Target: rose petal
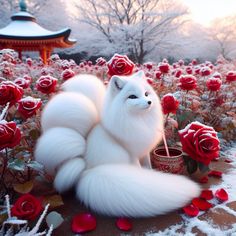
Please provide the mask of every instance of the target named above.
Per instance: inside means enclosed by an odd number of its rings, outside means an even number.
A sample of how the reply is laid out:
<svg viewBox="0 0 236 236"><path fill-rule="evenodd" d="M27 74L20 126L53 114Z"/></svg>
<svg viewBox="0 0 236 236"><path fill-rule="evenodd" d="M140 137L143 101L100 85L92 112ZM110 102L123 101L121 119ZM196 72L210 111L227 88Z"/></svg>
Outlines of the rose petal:
<svg viewBox="0 0 236 236"><path fill-rule="evenodd" d="M199 214L199 210L198 207L197 207L192 204L190 205L189 205L183 208L183 212L184 211L186 215L193 217L197 216Z"/></svg>
<svg viewBox="0 0 236 236"><path fill-rule="evenodd" d="M200 197L201 198L206 199L204 200L209 200L213 199L214 196L212 190L202 190Z"/></svg>
<svg viewBox="0 0 236 236"><path fill-rule="evenodd" d="M228 163L232 163L232 160L228 159L225 159L224 162Z"/></svg>
<svg viewBox="0 0 236 236"><path fill-rule="evenodd" d="M119 229L124 231L128 231L132 229L132 223L129 219L125 218L118 218L116 221L116 225Z"/></svg>
<svg viewBox="0 0 236 236"><path fill-rule="evenodd" d="M213 170L209 172L208 175L210 177L214 177L221 178L222 176L222 172L220 171Z"/></svg>
<svg viewBox="0 0 236 236"><path fill-rule="evenodd" d="M92 215L89 213L83 213L81 214L75 215L72 220L71 228L74 233L82 233L94 230L96 227L96 218Z"/></svg>
<svg viewBox="0 0 236 236"><path fill-rule="evenodd" d="M204 199L199 198L195 198L192 200L192 204L197 207L199 208L199 210L205 211L211 208L213 205Z"/></svg>
<svg viewBox="0 0 236 236"><path fill-rule="evenodd" d="M215 196L219 201L223 202L228 200L228 193L222 188L220 189L219 189L215 192Z"/></svg>
<svg viewBox="0 0 236 236"><path fill-rule="evenodd" d="M209 177L206 176L202 177L199 181L199 183L207 183L208 182L208 178Z"/></svg>

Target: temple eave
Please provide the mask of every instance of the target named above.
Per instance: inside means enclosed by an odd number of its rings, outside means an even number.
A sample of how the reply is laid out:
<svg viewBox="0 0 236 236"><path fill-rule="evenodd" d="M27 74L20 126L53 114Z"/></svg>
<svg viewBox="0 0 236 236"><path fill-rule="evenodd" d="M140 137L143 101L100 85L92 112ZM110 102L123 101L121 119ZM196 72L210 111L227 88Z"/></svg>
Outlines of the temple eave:
<svg viewBox="0 0 236 236"><path fill-rule="evenodd" d="M35 50L37 50L43 46L43 47L52 48L67 48L72 46L75 42L76 41L71 41L68 39L63 38L65 37L59 37L61 38L51 39L46 39L39 40L41 39L33 40L23 40L5 39L1 39L0 37L0 48L7 48L5 47L16 49L16 48L20 48L22 51L26 51L30 49L35 48Z"/></svg>

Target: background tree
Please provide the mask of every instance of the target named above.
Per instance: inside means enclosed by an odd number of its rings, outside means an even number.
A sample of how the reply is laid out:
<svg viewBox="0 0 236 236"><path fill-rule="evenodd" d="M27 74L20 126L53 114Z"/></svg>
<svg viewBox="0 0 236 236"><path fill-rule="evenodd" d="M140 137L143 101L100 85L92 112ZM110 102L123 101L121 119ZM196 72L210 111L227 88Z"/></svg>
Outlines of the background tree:
<svg viewBox="0 0 236 236"><path fill-rule="evenodd" d="M183 17L187 12L187 10L175 0L95 0L82 0L79 4L75 2L75 6L79 12L78 15L80 16L79 20L95 29L95 31L89 33L85 44L90 47L92 45L90 39L94 42L95 37L97 42L93 48L93 54L107 55L109 50L110 55L116 52L127 54L134 60L141 63L145 60L143 59L156 49L157 47L164 46L166 43L167 36L177 30L185 21Z"/></svg>
<svg viewBox="0 0 236 236"><path fill-rule="evenodd" d="M236 29L235 25L236 19L236 15L232 16L231 16L223 18L219 18L212 22L211 26L208 29L208 38L212 40L213 40L214 49L217 55L221 54L224 58L229 59L235 58L236 54Z"/></svg>

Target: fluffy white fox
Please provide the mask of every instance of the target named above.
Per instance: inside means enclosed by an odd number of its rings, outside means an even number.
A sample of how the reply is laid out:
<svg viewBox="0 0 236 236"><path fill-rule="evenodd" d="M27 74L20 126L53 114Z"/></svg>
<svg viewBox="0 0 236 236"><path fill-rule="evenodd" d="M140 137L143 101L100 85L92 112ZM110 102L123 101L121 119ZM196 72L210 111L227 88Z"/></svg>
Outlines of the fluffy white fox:
<svg viewBox="0 0 236 236"><path fill-rule="evenodd" d="M64 91L52 98L43 110L41 123L43 132L37 143L35 153L36 160L44 165L47 172L55 175L54 186L60 193L75 186L77 196L85 205L102 214L114 216L147 217L165 213L181 207L185 205L200 193L200 188L197 184L183 176L162 173L145 167L150 167L149 153L162 138L163 126L163 118L159 99L150 85L146 82L143 71L130 76L126 77L113 76L106 90L101 81L94 76L88 75L80 75L65 82L62 87Z"/></svg>

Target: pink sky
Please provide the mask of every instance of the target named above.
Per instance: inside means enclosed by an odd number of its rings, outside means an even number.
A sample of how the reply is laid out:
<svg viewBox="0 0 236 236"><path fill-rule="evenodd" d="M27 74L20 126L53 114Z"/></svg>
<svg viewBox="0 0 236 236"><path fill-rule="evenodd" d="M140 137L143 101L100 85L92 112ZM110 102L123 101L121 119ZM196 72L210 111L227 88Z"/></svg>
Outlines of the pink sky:
<svg viewBox="0 0 236 236"><path fill-rule="evenodd" d="M196 22L201 24L205 26L208 26L213 19L220 17L224 17L230 15L236 15L236 0L182 0L183 3L190 8L191 18Z"/></svg>

